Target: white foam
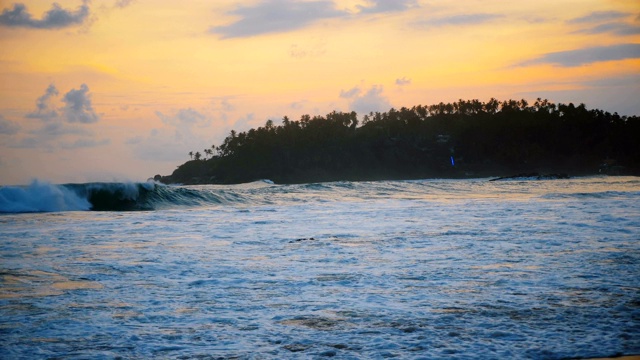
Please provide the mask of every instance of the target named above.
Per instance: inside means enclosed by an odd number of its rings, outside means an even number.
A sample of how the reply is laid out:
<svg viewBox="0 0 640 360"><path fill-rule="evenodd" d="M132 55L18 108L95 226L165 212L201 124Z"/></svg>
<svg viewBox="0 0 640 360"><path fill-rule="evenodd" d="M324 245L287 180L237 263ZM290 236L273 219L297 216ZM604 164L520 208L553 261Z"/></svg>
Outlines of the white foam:
<svg viewBox="0 0 640 360"><path fill-rule="evenodd" d="M12 186L0 187L0 212L5 213L40 212L71 211L82 211L89 210L91 206L90 202L86 199L79 196L71 190L61 185L55 185L35 179L31 184L25 187L21 186Z"/></svg>

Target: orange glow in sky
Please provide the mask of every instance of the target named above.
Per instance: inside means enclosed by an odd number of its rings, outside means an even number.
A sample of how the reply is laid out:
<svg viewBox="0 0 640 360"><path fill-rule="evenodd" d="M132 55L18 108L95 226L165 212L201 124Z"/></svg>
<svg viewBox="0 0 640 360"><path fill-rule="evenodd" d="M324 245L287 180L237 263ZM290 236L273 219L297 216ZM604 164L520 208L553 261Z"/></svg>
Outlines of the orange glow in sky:
<svg viewBox="0 0 640 360"><path fill-rule="evenodd" d="M57 0L0 1L0 184L21 184L37 178L58 183L70 182L144 180L156 174L170 174L176 166L189 159L188 151L201 151L221 142L231 129L242 131L262 125L270 118L278 125L285 114L294 120L304 114L323 115L332 111L355 111L359 114L464 99L527 99L546 98L553 102L572 102L626 115L640 115L640 3L636 0L548 0L507 2L499 0L349 0L235 0L178 2L171 0Z"/></svg>

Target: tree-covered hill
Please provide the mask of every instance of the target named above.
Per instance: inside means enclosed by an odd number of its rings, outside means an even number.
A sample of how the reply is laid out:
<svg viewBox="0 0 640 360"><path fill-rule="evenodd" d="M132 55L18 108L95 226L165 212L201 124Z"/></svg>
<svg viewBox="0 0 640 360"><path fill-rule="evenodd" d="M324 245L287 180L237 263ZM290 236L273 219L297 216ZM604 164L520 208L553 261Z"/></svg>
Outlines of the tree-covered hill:
<svg viewBox="0 0 640 360"><path fill-rule="evenodd" d="M313 182L343 180L409 179L413 178L499 176L525 172L583 174L610 173L640 174L640 118L636 116L626 117L596 109L588 110L584 104L555 104L539 98L532 106L524 100L499 101L493 98L485 103L475 100L397 109L365 115L360 124L356 112L333 112L323 116L304 115L294 122L285 116L279 126L269 119L264 126L244 132L231 131L222 144L204 150L204 158L199 151L191 154L193 159L181 165L169 176L154 177L166 183L238 183L268 178L278 183Z"/></svg>

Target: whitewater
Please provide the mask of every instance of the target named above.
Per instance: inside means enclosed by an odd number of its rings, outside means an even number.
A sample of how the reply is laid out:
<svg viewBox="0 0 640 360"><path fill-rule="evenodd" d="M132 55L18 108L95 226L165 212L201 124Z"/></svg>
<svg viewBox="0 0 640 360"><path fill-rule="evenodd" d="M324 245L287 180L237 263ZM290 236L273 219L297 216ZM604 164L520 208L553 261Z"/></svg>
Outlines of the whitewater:
<svg viewBox="0 0 640 360"><path fill-rule="evenodd" d="M347 182L282 185L264 181L238 185L169 186L153 183L100 183L56 185L38 181L26 186L0 186L0 359L228 359L286 359L291 358L386 359L568 359L640 354L640 177L593 177L564 179L519 178L496 181L486 179Z"/></svg>

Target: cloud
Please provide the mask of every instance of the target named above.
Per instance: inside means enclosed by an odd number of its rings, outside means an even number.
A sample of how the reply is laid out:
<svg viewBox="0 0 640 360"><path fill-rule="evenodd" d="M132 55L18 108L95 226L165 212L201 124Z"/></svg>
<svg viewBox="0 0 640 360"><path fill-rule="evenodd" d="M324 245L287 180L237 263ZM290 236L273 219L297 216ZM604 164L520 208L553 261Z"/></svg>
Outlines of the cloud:
<svg viewBox="0 0 640 360"><path fill-rule="evenodd" d="M0 116L0 135L13 135L17 134L20 129L20 126L11 121L7 120L1 115Z"/></svg>
<svg viewBox="0 0 640 360"><path fill-rule="evenodd" d="M280 33L302 28L319 20L344 16L348 14L335 9L333 1L320 0L316 1L272 0L264 0L254 6L240 7L228 14L241 18L237 21L228 25L213 27L209 29L209 33L220 34L222 38L233 38L248 37L271 33Z"/></svg>
<svg viewBox="0 0 640 360"><path fill-rule="evenodd" d="M359 94L361 91L361 89L357 86L353 88L345 91L346 90L341 90L339 96L342 98L352 98Z"/></svg>
<svg viewBox="0 0 640 360"><path fill-rule="evenodd" d="M354 15L346 10L337 10L336 1L324 0L303 1L299 0L263 0L252 6L241 6L226 14L240 18L231 24L211 27L209 33L221 35L222 39L249 37L272 33L281 33L303 28L320 20L326 19L350 17ZM358 15L385 13L402 11L419 6L416 0L369 0L367 5L357 5ZM290 53L294 57L298 57L321 54L325 50L312 51L305 49L301 49L296 44Z"/></svg>
<svg viewBox="0 0 640 360"><path fill-rule="evenodd" d="M54 119L58 117L58 113L56 108L51 99L59 95L58 89L52 84L50 84L43 95L39 97L36 101L36 110L26 115L27 118L31 118L40 119L44 121L49 121Z"/></svg>
<svg viewBox="0 0 640 360"><path fill-rule="evenodd" d="M128 6L134 2L136 0L116 0L114 6L120 8L124 8Z"/></svg>
<svg viewBox="0 0 640 360"><path fill-rule="evenodd" d="M44 143L40 138L32 137L25 137L9 145L9 147L14 148L23 149L27 149L44 148L50 151L52 147L48 143Z"/></svg>
<svg viewBox="0 0 640 360"><path fill-rule="evenodd" d="M360 96L361 90L356 87L347 91L341 91L340 97L345 98L350 98L352 99L349 105L349 109L360 114L366 114L370 112L387 111L392 107L388 99L382 95L383 91L383 86L373 85L367 92Z"/></svg>
<svg viewBox="0 0 640 360"><path fill-rule="evenodd" d="M521 66L526 66L540 64L552 64L565 67L571 67L594 63L598 62L611 61L640 58L640 44L631 44L622 44L607 46L601 46L565 51L549 53L535 59L529 60L519 64Z"/></svg>
<svg viewBox="0 0 640 360"><path fill-rule="evenodd" d="M526 15L521 17L522 20L527 22L531 24L545 24L550 22L551 21L549 18L535 14L528 14Z"/></svg>
<svg viewBox="0 0 640 360"><path fill-rule="evenodd" d="M356 6L360 9L360 13L365 14L392 12L403 11L409 8L413 7L418 6L415 0L370 0L369 2L373 4L369 6L364 6L360 5Z"/></svg>
<svg viewBox="0 0 640 360"><path fill-rule="evenodd" d="M222 96L211 99L211 106L210 108L218 112L223 113L234 111L236 110L236 106L234 105L232 101L235 101L234 96Z"/></svg>
<svg viewBox="0 0 640 360"><path fill-rule="evenodd" d="M411 79L407 79L406 77L402 77L395 80L395 84L399 86L403 86L411 84Z"/></svg>
<svg viewBox="0 0 640 360"><path fill-rule="evenodd" d="M503 17L504 16L499 14L481 13L473 13L469 14L463 14L426 20L419 22L418 25L430 27L458 26L462 26L475 25L486 23Z"/></svg>
<svg viewBox="0 0 640 360"><path fill-rule="evenodd" d="M618 19L627 17L631 15L630 13L627 13L615 11L603 11L599 12L593 12L585 16L577 18L572 19L567 21L569 23L575 24L590 23L594 23L613 20L618 20Z"/></svg>
<svg viewBox="0 0 640 360"><path fill-rule="evenodd" d="M78 125L68 124L59 119L54 121L44 123L41 127L27 132L24 137L14 142L10 147L19 148L35 148L44 149L51 151L57 148L66 149L81 148L92 147L107 144L108 140L97 141L93 139L94 133L86 128Z"/></svg>
<svg viewBox="0 0 640 360"><path fill-rule="evenodd" d="M144 140L145 139L141 136L135 136L125 140L124 144L129 145L136 145L142 143Z"/></svg>
<svg viewBox="0 0 640 360"><path fill-rule="evenodd" d="M255 121L255 114L253 113L247 113L242 117L237 119L234 124L232 128L236 130L237 131L245 131L250 129Z"/></svg>
<svg viewBox="0 0 640 360"><path fill-rule="evenodd" d="M222 99L220 102L220 106L221 110L226 112L229 111L233 111L235 110L235 106L228 100L230 99Z"/></svg>
<svg viewBox="0 0 640 360"><path fill-rule="evenodd" d="M304 108L305 104L309 102L306 100L300 100L302 101L297 101L290 103L290 108L295 110L299 110Z"/></svg>
<svg viewBox="0 0 640 360"><path fill-rule="evenodd" d="M66 93L62 100L65 104L63 111L64 116L67 121L71 123L78 123L89 124L99 121L99 117L94 110L91 103L91 97L88 86L86 84L82 84L79 90L73 89Z"/></svg>
<svg viewBox="0 0 640 360"><path fill-rule="evenodd" d="M534 99L538 97L552 99L557 103L566 103L573 102L574 104L585 103L589 108L596 109L601 109L612 113L617 112L621 115L640 115L640 104L637 100L637 94L640 93L640 74L629 73L622 75L617 75L613 77L609 77L595 78L585 80L579 79L575 82L568 82L563 84L568 86L563 90L554 89L557 83L551 82L544 84L539 84L540 87L534 91L529 91L518 93L518 97Z"/></svg>
<svg viewBox="0 0 640 360"><path fill-rule="evenodd" d="M576 33L594 34L611 33L622 36L633 35L640 34L640 26L624 23L617 22L613 23L606 23L598 25L592 28L580 30L575 32Z"/></svg>
<svg viewBox="0 0 640 360"><path fill-rule="evenodd" d="M191 127L197 125L202 127L207 125L211 122L206 116L199 112L191 108L187 108L178 110L175 115L169 116L157 111L156 114L165 124L173 126L182 126Z"/></svg>
<svg viewBox="0 0 640 360"><path fill-rule="evenodd" d="M133 136L125 140L124 144L131 147L136 157L142 160L148 161L171 162L188 160L188 151L198 151L202 153L204 149L211 147L212 132L218 130L209 128L212 121L211 117L193 108L183 108L168 114L156 111L156 115L164 125L150 130L148 134ZM224 106L230 106L223 98Z"/></svg>
<svg viewBox="0 0 640 360"><path fill-rule="evenodd" d="M108 145L110 144L110 140L108 139L97 140L91 139L78 139L71 143L65 143L61 144L61 148L66 149L91 148Z"/></svg>
<svg viewBox="0 0 640 360"><path fill-rule="evenodd" d="M205 115L191 108L184 109L180 109L173 115L167 115L156 110L156 114L164 124L168 125L172 128L174 141L183 142L198 138L200 135L198 131L194 132L194 128L205 128L209 126L211 122L211 119Z"/></svg>
<svg viewBox="0 0 640 360"><path fill-rule="evenodd" d="M73 11L64 9L58 4L54 3L51 9L45 13L41 19L34 19L28 11L26 5L19 3L14 4L12 10L4 9L0 15L0 25L10 27L20 27L36 29L59 29L82 24L89 18L90 11L88 6L89 0L84 0L77 10Z"/></svg>
<svg viewBox="0 0 640 360"><path fill-rule="evenodd" d="M36 135L48 138L54 138L60 136L68 135L72 135L91 136L92 134L88 129L77 127L79 126L70 125L60 122L52 122L44 124L41 128L31 131L30 130L30 134Z"/></svg>
<svg viewBox="0 0 640 360"><path fill-rule="evenodd" d="M94 140L95 134L85 125L97 122L99 117L92 107L89 89L86 84L82 84L79 89L72 89L63 96L60 103L55 101L60 92L55 85L50 84L42 95L36 99L36 109L32 112L25 115L25 117L38 119L42 120L39 127L26 131L23 137L14 141L10 146L16 148L37 148L51 151L57 148L62 149L70 149L100 146L108 144L110 140Z"/></svg>
<svg viewBox="0 0 640 360"><path fill-rule="evenodd" d="M164 131L159 133L155 128L146 136L139 136L126 140L125 144L131 146L137 158L146 161L165 161L170 162L185 161L188 157L188 151L195 151L200 148L194 143L186 144L183 142L178 142L169 134Z"/></svg>
<svg viewBox="0 0 640 360"><path fill-rule="evenodd" d="M626 22L621 19L630 18L633 14L629 13L614 11L607 11L605 12L594 12L582 17L572 19L567 21L568 24L583 24L587 25L598 24L593 27L579 30L573 33L596 34L609 33L621 36L635 35L640 34L640 26Z"/></svg>
<svg viewBox="0 0 640 360"><path fill-rule="evenodd" d="M640 74L627 74L623 76L611 77L589 80L582 83L589 87L597 88L601 88L606 87L606 88L627 87L633 87L637 88L640 87Z"/></svg>
<svg viewBox="0 0 640 360"><path fill-rule="evenodd" d="M60 109L54 104L54 100L59 94L59 90L52 84L50 84L43 95L36 100L36 109L32 112L25 115L28 118L39 119L48 122L59 119L60 110L63 115L63 119L70 123L79 123L88 124L98 122L99 116L94 110L91 103L91 97L88 86L82 83L79 90L73 89L66 93L61 101L66 105Z"/></svg>

